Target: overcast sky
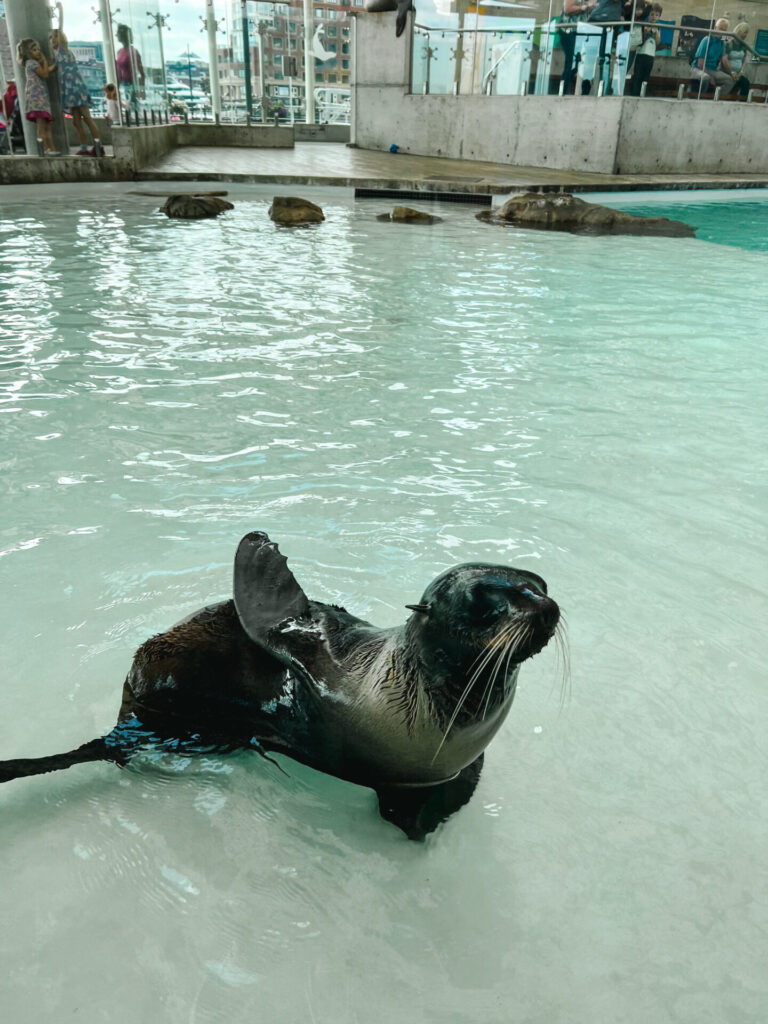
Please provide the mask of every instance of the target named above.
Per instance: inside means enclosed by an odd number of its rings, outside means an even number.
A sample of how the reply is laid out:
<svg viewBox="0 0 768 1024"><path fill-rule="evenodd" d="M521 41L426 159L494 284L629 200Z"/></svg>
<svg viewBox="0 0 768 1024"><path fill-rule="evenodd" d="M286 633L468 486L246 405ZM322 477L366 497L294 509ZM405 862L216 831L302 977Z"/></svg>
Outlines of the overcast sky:
<svg viewBox="0 0 768 1024"><path fill-rule="evenodd" d="M192 50L207 60L207 37L200 19L205 16L206 8L205 0L140 0L111 0L114 27L125 19L132 25L137 45L141 48L142 34L156 46L157 28L145 14L148 10L168 16L163 37L163 44L166 59L170 60L185 52L188 44ZM101 41L101 25L96 21L92 7L99 8L98 0L63 0L64 14L64 28L69 39L83 41ZM230 3L223 0L215 0L215 10L222 30L225 16L229 14ZM219 44L224 45L227 37L223 31L219 37Z"/></svg>

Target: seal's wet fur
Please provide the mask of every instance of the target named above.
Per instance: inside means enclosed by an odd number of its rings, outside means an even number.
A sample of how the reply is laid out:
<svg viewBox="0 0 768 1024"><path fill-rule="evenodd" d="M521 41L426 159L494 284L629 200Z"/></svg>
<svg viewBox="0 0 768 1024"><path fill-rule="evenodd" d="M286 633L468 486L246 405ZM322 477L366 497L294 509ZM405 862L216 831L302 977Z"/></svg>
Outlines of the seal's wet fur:
<svg viewBox="0 0 768 1024"><path fill-rule="evenodd" d="M0 762L0 782L61 769L86 761L105 760L125 765L136 751L148 746L193 752L252 749L271 761L270 753L282 753L319 770L376 790L381 812L413 838L422 838L470 798L479 778L485 748L503 722L512 703L520 664L543 648L555 632L561 615L542 578L528 571L487 564L461 564L440 575L427 589L404 626L381 630L337 607L308 599L278 549L265 533L255 532L243 538L235 558L234 598L208 607L139 646L124 685L117 725L109 734L62 755Z"/></svg>

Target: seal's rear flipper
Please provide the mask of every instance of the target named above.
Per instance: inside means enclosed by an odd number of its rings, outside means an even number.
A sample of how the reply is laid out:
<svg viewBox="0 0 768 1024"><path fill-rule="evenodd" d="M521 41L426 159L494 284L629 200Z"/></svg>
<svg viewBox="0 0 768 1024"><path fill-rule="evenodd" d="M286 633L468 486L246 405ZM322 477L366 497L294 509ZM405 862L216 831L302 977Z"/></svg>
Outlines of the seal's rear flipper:
<svg viewBox="0 0 768 1024"><path fill-rule="evenodd" d="M470 800L478 784L484 757L482 753L476 760L462 770L455 778L435 786L421 787L399 787L376 789L381 816L405 832L409 839L422 841L442 823Z"/></svg>
<svg viewBox="0 0 768 1024"><path fill-rule="evenodd" d="M47 773L66 769L76 764L100 760L111 761L119 760L119 754L114 748L109 746L105 738L102 737L91 741L74 750L65 753L43 757L0 761L0 783L7 782L17 778Z"/></svg>
<svg viewBox="0 0 768 1024"><path fill-rule="evenodd" d="M234 603L240 623L249 638L286 663L293 661L269 633L287 620L301 618L309 613L309 601L287 565L287 561L265 532L253 532L243 537L236 554L234 568Z"/></svg>

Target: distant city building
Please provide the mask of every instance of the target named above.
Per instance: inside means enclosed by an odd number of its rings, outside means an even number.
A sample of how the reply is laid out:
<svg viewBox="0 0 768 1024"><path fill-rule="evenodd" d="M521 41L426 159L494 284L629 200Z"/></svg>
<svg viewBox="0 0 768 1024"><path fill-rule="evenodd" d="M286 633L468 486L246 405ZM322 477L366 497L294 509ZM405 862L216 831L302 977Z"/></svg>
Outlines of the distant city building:
<svg viewBox="0 0 768 1024"><path fill-rule="evenodd" d="M248 44L252 74L252 93L256 106L263 92L266 115L293 107L295 116L305 108L303 0L293 0L289 3L266 3L259 0L247 0ZM315 61L315 82L318 87L329 86L335 91L349 89L349 12L363 8L365 0L350 0L344 3L315 3L311 60ZM245 102L245 87L242 4L237 0L232 0L228 22L231 31L229 46L218 51L219 59L218 73L222 91L222 103L241 107ZM259 73L259 55L263 58L263 78Z"/></svg>
<svg viewBox="0 0 768 1024"><path fill-rule="evenodd" d="M101 42L72 41L68 44L70 50L76 58L80 72L89 91L95 108L99 109L103 102L103 89L106 83L106 79L103 46Z"/></svg>
<svg viewBox="0 0 768 1024"><path fill-rule="evenodd" d="M15 65L12 56L3 0L0 0L0 63L2 66L4 80L15 79L16 75Z"/></svg>

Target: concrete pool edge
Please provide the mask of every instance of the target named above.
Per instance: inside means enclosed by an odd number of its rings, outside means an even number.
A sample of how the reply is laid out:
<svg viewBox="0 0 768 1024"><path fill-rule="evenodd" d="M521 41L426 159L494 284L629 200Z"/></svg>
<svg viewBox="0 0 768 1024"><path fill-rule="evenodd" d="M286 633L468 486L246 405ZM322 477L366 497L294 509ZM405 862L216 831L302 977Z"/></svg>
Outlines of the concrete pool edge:
<svg viewBox="0 0 768 1024"><path fill-rule="evenodd" d="M81 159L73 156L48 159L21 156L0 158L0 185L90 184L95 182L174 181L181 185L213 181L282 186L342 187L417 192L429 199L428 193L488 196L524 190L547 192L609 192L650 190L744 189L768 187L768 174L617 175L527 167L362 150L339 143L300 143L288 150L181 147L152 164L136 169L128 160L113 157Z"/></svg>

